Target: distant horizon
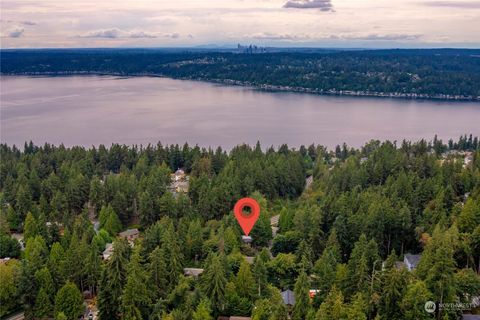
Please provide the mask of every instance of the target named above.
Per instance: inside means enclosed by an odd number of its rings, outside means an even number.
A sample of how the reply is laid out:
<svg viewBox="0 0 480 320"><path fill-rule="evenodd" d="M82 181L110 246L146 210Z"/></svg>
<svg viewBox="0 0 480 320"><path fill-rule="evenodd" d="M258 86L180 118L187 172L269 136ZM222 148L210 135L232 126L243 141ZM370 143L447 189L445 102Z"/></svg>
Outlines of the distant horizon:
<svg viewBox="0 0 480 320"><path fill-rule="evenodd" d="M149 49L155 50L184 49L207 50L236 50L238 46L230 45L213 45L179 46L146 46L102 47L101 46L95 47L26 47L4 48L0 47L0 51L31 50L101 50L108 49L112 50ZM393 47L346 47L324 46L269 46L263 47L253 43L250 45L255 45L258 47L269 49L282 49L305 50L336 50L340 51L345 50L358 51L363 50L365 51L372 50L480 50L480 46L476 47L463 47L459 46L453 47L448 46L440 47ZM250 44L240 44L244 46L249 46Z"/></svg>
<svg viewBox="0 0 480 320"><path fill-rule="evenodd" d="M85 48L108 47L169 47L230 46L239 43L255 43L263 47L394 48L436 48L443 47L480 48L480 38L476 30L480 30L480 0L445 1L441 0L281 0L208 0L204 1L182 0L173 2L145 0L103 1L85 0L74 2L59 0L3 0L0 4L1 48Z"/></svg>

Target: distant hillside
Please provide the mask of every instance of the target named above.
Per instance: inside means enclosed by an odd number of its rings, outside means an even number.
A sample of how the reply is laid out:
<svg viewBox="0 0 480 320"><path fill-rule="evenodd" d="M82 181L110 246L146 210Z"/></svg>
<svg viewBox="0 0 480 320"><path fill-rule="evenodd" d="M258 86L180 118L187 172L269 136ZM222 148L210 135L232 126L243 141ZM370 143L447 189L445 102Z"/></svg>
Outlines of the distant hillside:
<svg viewBox="0 0 480 320"><path fill-rule="evenodd" d="M59 75L82 74L147 75L220 82L227 84L254 86L261 89L305 92L327 94L355 95L466 100L480 100L480 50L458 49L443 49L353 50L310 49L306 48L281 51L277 49L267 48L256 54L222 51L208 51L195 49L67 49L1 50L1 75Z"/></svg>

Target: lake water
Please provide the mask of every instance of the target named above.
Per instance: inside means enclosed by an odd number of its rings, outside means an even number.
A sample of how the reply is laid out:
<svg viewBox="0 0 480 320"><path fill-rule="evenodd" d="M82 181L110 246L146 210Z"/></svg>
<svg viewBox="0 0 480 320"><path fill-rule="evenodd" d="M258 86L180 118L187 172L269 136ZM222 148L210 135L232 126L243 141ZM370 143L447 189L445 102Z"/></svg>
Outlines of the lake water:
<svg viewBox="0 0 480 320"><path fill-rule="evenodd" d="M15 77L7 76L0 79L1 125L1 142L23 146L24 141L31 140L38 145L47 142L57 144L90 146L115 142L131 145L161 142L166 144L186 142L203 146L221 146L229 148L240 143L255 144L258 139L264 147L285 143L296 147L313 143L333 147L344 142L357 148L371 139L409 140L432 139L435 134L445 140L469 133L480 136L480 103L446 102L374 98L339 97L289 93L276 93L264 92L242 87L229 87L208 83L148 77L127 78L92 76L50 77Z"/></svg>

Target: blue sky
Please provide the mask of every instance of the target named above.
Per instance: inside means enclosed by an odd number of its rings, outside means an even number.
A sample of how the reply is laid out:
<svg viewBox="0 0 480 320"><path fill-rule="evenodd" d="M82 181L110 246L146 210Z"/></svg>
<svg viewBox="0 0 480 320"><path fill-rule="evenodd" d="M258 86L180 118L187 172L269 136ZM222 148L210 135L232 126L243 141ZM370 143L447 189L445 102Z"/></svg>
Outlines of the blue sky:
<svg viewBox="0 0 480 320"><path fill-rule="evenodd" d="M51 0L1 0L1 48L61 47L187 47L203 45L233 46L238 43L264 46L365 47L371 48L398 47L480 47L480 1L472 0L445 1L429 0L251 0L172 0L91 0L83 1Z"/></svg>

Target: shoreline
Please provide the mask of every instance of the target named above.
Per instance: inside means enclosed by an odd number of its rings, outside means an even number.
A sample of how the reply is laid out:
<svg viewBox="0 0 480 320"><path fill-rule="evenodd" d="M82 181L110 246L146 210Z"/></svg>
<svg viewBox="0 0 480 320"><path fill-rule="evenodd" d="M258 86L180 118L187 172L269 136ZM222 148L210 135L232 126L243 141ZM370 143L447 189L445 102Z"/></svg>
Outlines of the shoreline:
<svg viewBox="0 0 480 320"><path fill-rule="evenodd" d="M230 79L211 79L188 77L174 77L162 74L148 73L135 73L127 74L116 72L71 71L73 72L42 72L20 73L0 73L0 76L20 76L57 77L80 76L107 76L130 77L150 77L167 78L177 80L199 81L203 82L219 84L227 86L235 86L251 88L255 90L267 92L285 92L331 96L355 97L388 98L411 100L450 101L459 102L480 102L480 96L469 96L442 94L433 95L409 93L401 93L369 92L345 90L327 90L302 87L297 87L251 83L247 81L234 80Z"/></svg>

